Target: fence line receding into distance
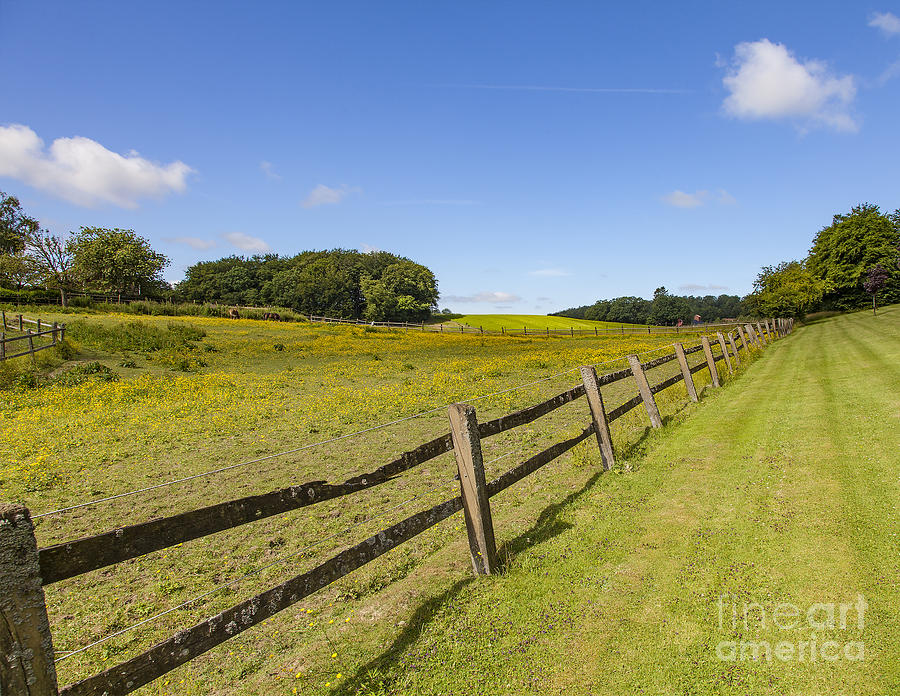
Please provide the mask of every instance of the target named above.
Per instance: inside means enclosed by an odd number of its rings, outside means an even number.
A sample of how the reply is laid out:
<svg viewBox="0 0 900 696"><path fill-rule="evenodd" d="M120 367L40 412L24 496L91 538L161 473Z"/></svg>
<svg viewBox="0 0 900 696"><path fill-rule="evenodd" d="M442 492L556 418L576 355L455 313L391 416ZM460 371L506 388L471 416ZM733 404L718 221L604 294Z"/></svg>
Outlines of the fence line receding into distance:
<svg viewBox="0 0 900 696"><path fill-rule="evenodd" d="M0 361L30 355L34 358L34 354L41 350L54 347L65 338L65 324L43 322L39 319L29 319L20 314L8 316L5 310L0 310ZM35 345L35 339L50 336L50 343ZM27 349L16 352L20 346L12 346L20 342L27 344ZM7 330L17 333L17 335L7 337ZM31 325L36 327L33 331Z"/></svg>
<svg viewBox="0 0 900 696"><path fill-rule="evenodd" d="M308 321L318 323L328 323L398 329L446 334L506 335L515 336L565 336L588 335L599 336L604 335L656 335L679 334L691 335L709 332L714 329L733 330L737 323L703 324L676 326L644 326L621 324L617 327L613 326L586 328L576 328L572 326L566 329L515 327L503 327L498 331L468 325L443 323L433 324L402 322L389 322L367 321L359 319L343 319L312 315L308 315Z"/></svg>
<svg viewBox="0 0 900 696"><path fill-rule="evenodd" d="M719 386L718 363L722 361L731 373L752 352L793 331L793 319L777 319L736 326L736 331L701 336L700 343L687 348L676 342L671 353L642 362L636 354L628 356L628 368L598 376L594 366L580 367L581 383L543 402L485 422L479 422L473 405L456 403L449 407L449 432L408 451L375 470L333 485L318 480L124 527L39 549L29 509L21 505L0 504L0 674L0 693L39 696L116 696L130 693L305 598L462 510L465 518L473 572L478 575L494 573L499 568L489 499L521 480L594 435L605 471L616 465L609 424L643 403L653 428L663 426L654 395L682 381L692 402L699 399L692 375L709 369L713 388ZM55 663L146 622L146 620L55 659L43 586L268 517L376 487L417 466L453 450L455 457L461 494L408 517L325 560L317 566L178 633L118 665L58 689ZM536 420L585 395L590 418L579 433L547 448L487 482L481 444L486 439ZM638 394L607 411L602 387L632 378ZM672 361L678 361L679 372L655 385L648 378L648 371ZM703 351L701 361L691 367L686 356ZM210 595L206 592L188 603Z"/></svg>

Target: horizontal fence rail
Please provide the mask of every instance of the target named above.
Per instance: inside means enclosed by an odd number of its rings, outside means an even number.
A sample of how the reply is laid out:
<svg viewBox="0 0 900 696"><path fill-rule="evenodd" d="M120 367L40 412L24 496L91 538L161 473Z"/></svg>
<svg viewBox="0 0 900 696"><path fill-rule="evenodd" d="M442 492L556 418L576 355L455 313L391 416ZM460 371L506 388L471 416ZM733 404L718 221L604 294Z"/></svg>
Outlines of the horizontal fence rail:
<svg viewBox="0 0 900 696"><path fill-rule="evenodd" d="M687 348L674 343L674 352L643 362L631 354L628 368L598 376L592 366L581 367L582 383L542 402L479 424L471 405L455 404L450 407L450 432L414 448L369 473L357 475L340 484L314 481L145 522L38 549L29 511L20 505L0 505L0 585L5 590L0 601L0 651L0 693L78 696L113 696L130 693L316 592L462 510L465 517L473 570L477 575L495 573L498 566L489 499L548 464L592 436L596 436L605 470L615 465L608 425L643 403L654 429L662 426L654 395L683 381L691 400L699 400L691 375L709 369L713 389L720 385L717 364L723 362L731 374L749 355L793 330L792 319L770 319L737 327ZM317 566L178 633L126 661L58 690L43 586L268 517L362 491L390 481L405 472L452 450L457 462L460 495L418 512L323 561ZM578 434L552 445L489 481L485 480L481 441L532 422L586 395L591 420ZM606 412L601 387L632 378L638 394ZM654 385L647 378L648 371L677 359L680 372ZM703 358L691 367L685 356L703 351Z"/></svg>
<svg viewBox="0 0 900 696"><path fill-rule="evenodd" d="M34 357L35 353L55 346L65 338L65 324L49 323L40 319L29 319L20 314L7 316L6 310L0 310L0 361L28 355ZM35 339L50 336L50 343L35 345ZM7 331L16 332L16 335L7 336ZM19 349L27 345L26 351ZM36 327L33 331L30 326Z"/></svg>

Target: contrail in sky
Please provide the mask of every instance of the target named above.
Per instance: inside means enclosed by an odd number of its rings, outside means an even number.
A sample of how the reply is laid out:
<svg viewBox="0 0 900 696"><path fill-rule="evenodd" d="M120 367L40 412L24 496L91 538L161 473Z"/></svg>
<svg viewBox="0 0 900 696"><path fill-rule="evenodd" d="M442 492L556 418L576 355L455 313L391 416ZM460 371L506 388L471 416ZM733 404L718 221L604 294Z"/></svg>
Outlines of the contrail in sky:
<svg viewBox="0 0 900 696"><path fill-rule="evenodd" d="M660 88L606 88L572 87L529 85L493 85L471 84L451 84L443 86L472 89L522 91L541 91L587 93L625 93L648 94L688 94L693 90Z"/></svg>

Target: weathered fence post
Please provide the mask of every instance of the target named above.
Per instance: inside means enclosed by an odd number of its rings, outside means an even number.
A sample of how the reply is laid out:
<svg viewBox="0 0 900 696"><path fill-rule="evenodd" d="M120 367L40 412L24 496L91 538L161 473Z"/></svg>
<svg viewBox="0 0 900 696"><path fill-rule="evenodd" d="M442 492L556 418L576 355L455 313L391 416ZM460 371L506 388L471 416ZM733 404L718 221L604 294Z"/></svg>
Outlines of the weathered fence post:
<svg viewBox="0 0 900 696"><path fill-rule="evenodd" d="M32 332L29 328L27 331L27 335L30 355L31 355L32 363L36 362L35 361L35 351Z"/></svg>
<svg viewBox="0 0 900 696"><path fill-rule="evenodd" d="M604 468L609 471L615 464L613 448L607 418L596 372L593 366L582 366L580 370L592 418Z"/></svg>
<svg viewBox="0 0 900 696"><path fill-rule="evenodd" d="M652 425L655 429L662 427L662 420L652 392L640 361L637 355L632 354L627 357L635 380Z"/></svg>
<svg viewBox="0 0 900 696"><path fill-rule="evenodd" d="M56 345L58 341L58 323L53 321L52 330L52 345Z"/></svg>
<svg viewBox="0 0 900 696"><path fill-rule="evenodd" d="M4 332L7 326L5 310L0 310L0 314L2 314L2 329Z"/></svg>
<svg viewBox="0 0 900 696"><path fill-rule="evenodd" d="M746 355L748 352L748 346L746 337L742 326L738 325L737 330L738 328L738 333L744 350Z"/></svg>
<svg viewBox="0 0 900 696"><path fill-rule="evenodd" d="M733 355L735 362L735 367L739 368L741 364L738 348L734 338L734 332L728 332L728 337L732 350Z"/></svg>
<svg viewBox="0 0 900 696"><path fill-rule="evenodd" d="M762 329L760 322L756 322L755 329L756 329L758 338L759 338L761 347L766 345L767 341Z"/></svg>
<svg viewBox="0 0 900 696"><path fill-rule="evenodd" d="M717 332L717 336L718 342L721 348L724 355L725 361L729 371L729 374L733 374L734 372L729 354L723 334L721 332Z"/></svg>
<svg viewBox="0 0 900 696"><path fill-rule="evenodd" d="M19 313L18 317L19 323L19 331L22 332L24 331L23 315Z"/></svg>
<svg viewBox="0 0 900 696"><path fill-rule="evenodd" d="M449 408L449 415L453 445L459 472L461 493L470 549L473 570L476 575L494 574L498 568L495 540L487 490L476 412L472 406L464 404L452 404Z"/></svg>
<svg viewBox="0 0 900 696"><path fill-rule="evenodd" d="M39 317L37 320L37 333L40 334L41 330L41 320Z"/></svg>
<svg viewBox="0 0 900 696"><path fill-rule="evenodd" d="M0 360L5 360L6 354L6 343L5 338L6 340L5 332L0 332Z"/></svg>
<svg viewBox="0 0 900 696"><path fill-rule="evenodd" d="M749 323L745 325L745 329L750 339L751 343L757 346L758 348L761 347L757 338L754 333L752 326Z"/></svg>
<svg viewBox="0 0 900 696"><path fill-rule="evenodd" d="M62 324L60 328L60 341L64 341L65 339L65 335L66 325Z"/></svg>
<svg viewBox="0 0 900 696"><path fill-rule="evenodd" d="M52 641L40 574L37 545L29 510L23 506L14 504L0 504L0 618L0 695L56 696L58 692Z"/></svg>
<svg viewBox="0 0 900 696"><path fill-rule="evenodd" d="M718 374L708 337L704 335L701 339L702 344L711 376L713 387L719 387L720 385L718 377Z"/></svg>
<svg viewBox="0 0 900 696"><path fill-rule="evenodd" d="M699 400L684 349L682 343L674 343L675 352L682 374L689 398L694 402L698 402Z"/></svg>

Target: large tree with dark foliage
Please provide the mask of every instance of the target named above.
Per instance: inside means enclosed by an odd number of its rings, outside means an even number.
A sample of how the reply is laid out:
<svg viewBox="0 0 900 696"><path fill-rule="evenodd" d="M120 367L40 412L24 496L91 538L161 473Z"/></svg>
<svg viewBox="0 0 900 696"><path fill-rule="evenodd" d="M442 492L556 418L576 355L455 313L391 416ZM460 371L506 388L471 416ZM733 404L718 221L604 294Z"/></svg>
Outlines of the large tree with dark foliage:
<svg viewBox="0 0 900 696"><path fill-rule="evenodd" d="M882 213L877 205L865 203L851 209L850 213L834 215L832 224L820 230L814 239L806 265L811 273L826 283L822 307L842 310L859 308L869 304L869 294L863 286L868 270L877 265L892 269L880 294L883 303L900 302L900 273L896 269L895 262L900 235L900 210L889 214Z"/></svg>
<svg viewBox="0 0 900 696"><path fill-rule="evenodd" d="M635 297L621 297L610 300L599 300L593 304L567 309L552 315L597 321L605 321L631 323L649 323L674 324L679 319L686 320L696 314L700 315L703 321L718 321L725 318L736 318L745 313L741 298L735 295L703 296L683 296L671 295L663 288L657 288L653 301Z"/></svg>
<svg viewBox="0 0 900 696"><path fill-rule="evenodd" d="M235 256L196 264L188 268L185 280L177 286L177 296L182 299L201 302L219 302L238 305L273 305L290 307L302 313L342 318L365 318L373 320L419 321L429 317L438 300L437 282L430 270L405 258L383 251L364 253L354 250L335 249L326 251L306 251L291 257L269 255L244 258Z"/></svg>

